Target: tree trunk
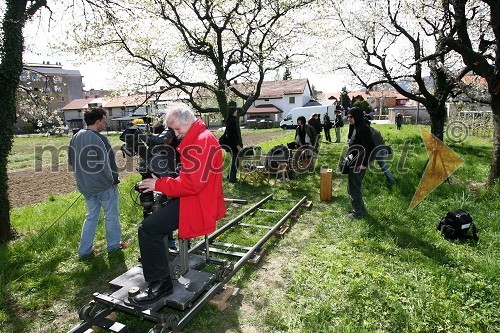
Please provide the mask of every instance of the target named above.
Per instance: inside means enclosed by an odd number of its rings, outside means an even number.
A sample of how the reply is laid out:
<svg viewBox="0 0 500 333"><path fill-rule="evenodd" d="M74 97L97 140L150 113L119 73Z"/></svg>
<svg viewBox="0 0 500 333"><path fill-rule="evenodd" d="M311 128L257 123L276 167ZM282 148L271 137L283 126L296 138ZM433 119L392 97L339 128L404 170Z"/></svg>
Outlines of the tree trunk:
<svg viewBox="0 0 500 333"><path fill-rule="evenodd" d="M493 124L494 128L493 139L493 144L492 161L490 170L488 178L488 184L492 185L500 179L500 94L492 94L492 102L491 104L493 116Z"/></svg>
<svg viewBox="0 0 500 333"><path fill-rule="evenodd" d="M0 243L5 242L11 239L13 235L10 220L10 205L8 195L8 180L7 169L8 157L12 146L14 130L14 124L16 117L16 92L18 88L19 80L23 68L22 57L24 45L23 30L26 19L26 1L11 1L6 2L6 10L2 26L3 37L2 35L0 74L0 115L0 137L2 138L0 142Z"/></svg>
<svg viewBox="0 0 500 333"><path fill-rule="evenodd" d="M427 103L423 105L425 106L430 116L431 126L431 133L436 136L439 140L443 141L444 137L444 129L446 118L446 110L445 106L438 103Z"/></svg>
<svg viewBox="0 0 500 333"><path fill-rule="evenodd" d="M431 133L436 136L439 140L443 141L444 137L443 132L444 134L444 125L445 121L443 118L437 117L431 117Z"/></svg>
<svg viewBox="0 0 500 333"><path fill-rule="evenodd" d="M222 115L224 120L227 119L228 111L228 104L227 97L224 91L224 89L220 89L220 91L218 92L216 92L216 97L219 108L219 112L220 111Z"/></svg>

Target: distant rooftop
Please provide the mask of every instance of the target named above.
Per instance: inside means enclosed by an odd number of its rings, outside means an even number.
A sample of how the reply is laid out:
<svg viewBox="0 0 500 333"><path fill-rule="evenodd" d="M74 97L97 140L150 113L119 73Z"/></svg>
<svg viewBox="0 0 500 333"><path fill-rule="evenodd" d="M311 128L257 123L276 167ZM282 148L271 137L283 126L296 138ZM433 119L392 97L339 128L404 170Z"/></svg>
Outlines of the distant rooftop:
<svg viewBox="0 0 500 333"><path fill-rule="evenodd" d="M81 74L79 70L73 70L63 69L62 64L59 62L54 63L46 62L41 63L43 64L37 63L29 63L24 65L24 69L29 70L33 70L42 74L47 74L58 75L62 74L67 75L76 75L81 76Z"/></svg>

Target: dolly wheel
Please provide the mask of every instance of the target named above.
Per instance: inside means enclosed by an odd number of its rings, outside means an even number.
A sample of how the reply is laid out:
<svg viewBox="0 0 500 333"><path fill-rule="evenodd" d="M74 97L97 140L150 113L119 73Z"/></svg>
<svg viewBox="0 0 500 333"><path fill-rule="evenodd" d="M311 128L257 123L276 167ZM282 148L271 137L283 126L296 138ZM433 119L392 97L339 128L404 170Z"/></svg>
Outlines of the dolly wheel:
<svg viewBox="0 0 500 333"><path fill-rule="evenodd" d="M223 270L222 272L223 278L225 278L234 270L234 266L232 262L228 261L225 261Z"/></svg>
<svg viewBox="0 0 500 333"><path fill-rule="evenodd" d="M174 314L166 314L168 315L162 317L161 323L159 323L154 327L149 330L148 333L172 333L174 328L178 325L179 320L179 316Z"/></svg>
<svg viewBox="0 0 500 333"><path fill-rule="evenodd" d="M173 328L177 326L179 321L179 316L174 314L169 314L165 317L165 321L167 325L167 327L163 328L161 332L162 333L167 332L171 332L169 331L163 330L168 327L171 328Z"/></svg>
<svg viewBox="0 0 500 333"><path fill-rule="evenodd" d="M222 281L233 271L234 267L233 263L229 261L224 261L224 264L216 271L215 275L216 281L220 282Z"/></svg>
<svg viewBox="0 0 500 333"><path fill-rule="evenodd" d="M80 319L83 320L85 320L89 318L89 315L92 308L92 305L90 304L86 304L80 309L78 314Z"/></svg>

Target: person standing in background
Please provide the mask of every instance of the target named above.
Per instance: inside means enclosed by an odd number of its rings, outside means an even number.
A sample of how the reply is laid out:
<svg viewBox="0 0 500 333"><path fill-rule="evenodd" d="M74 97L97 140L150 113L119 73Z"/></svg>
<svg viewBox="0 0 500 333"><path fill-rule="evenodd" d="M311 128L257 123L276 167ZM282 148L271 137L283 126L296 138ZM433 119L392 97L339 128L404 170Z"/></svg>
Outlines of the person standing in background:
<svg viewBox="0 0 500 333"><path fill-rule="evenodd" d="M336 135L336 139L335 143L340 143L341 141L341 129L343 126L344 125L340 109L336 108L335 112L334 110L335 117L334 122L334 126Z"/></svg>
<svg viewBox="0 0 500 333"><path fill-rule="evenodd" d="M321 123L319 119L319 114L312 114L309 120L308 119L308 124L315 130L316 134L317 135L319 135L321 133L322 129Z"/></svg>
<svg viewBox="0 0 500 333"><path fill-rule="evenodd" d="M237 110L230 109L228 115L226 122L226 128L225 132L227 137L227 141L226 145L229 146L231 154L231 165L228 177L228 181L232 183L237 183L237 157L239 152L243 147L242 139L237 117Z"/></svg>
<svg viewBox="0 0 500 333"><path fill-rule="evenodd" d="M396 116L396 122L397 130L401 130L401 127L403 123L403 115L400 113L399 112Z"/></svg>
<svg viewBox="0 0 500 333"><path fill-rule="evenodd" d="M325 138L328 142L332 143L331 139L330 130L332 128L332 124L330 118L326 112L323 117L323 126L325 134Z"/></svg>

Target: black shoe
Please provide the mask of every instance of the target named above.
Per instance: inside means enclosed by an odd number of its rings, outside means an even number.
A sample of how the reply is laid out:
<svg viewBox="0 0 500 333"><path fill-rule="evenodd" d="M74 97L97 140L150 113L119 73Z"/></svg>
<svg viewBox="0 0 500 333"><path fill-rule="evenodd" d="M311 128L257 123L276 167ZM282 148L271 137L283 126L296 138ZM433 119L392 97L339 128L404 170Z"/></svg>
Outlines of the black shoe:
<svg viewBox="0 0 500 333"><path fill-rule="evenodd" d="M170 295L173 291L173 286L171 278L169 278L152 282L149 285L147 290L134 297L133 301L138 304L151 303L163 296Z"/></svg>
<svg viewBox="0 0 500 333"><path fill-rule="evenodd" d="M348 215L349 218L356 219L362 219L363 217L363 215L361 214L357 214L353 212L350 212Z"/></svg>

